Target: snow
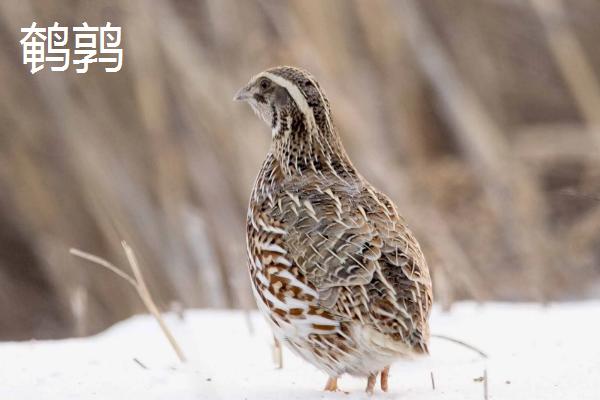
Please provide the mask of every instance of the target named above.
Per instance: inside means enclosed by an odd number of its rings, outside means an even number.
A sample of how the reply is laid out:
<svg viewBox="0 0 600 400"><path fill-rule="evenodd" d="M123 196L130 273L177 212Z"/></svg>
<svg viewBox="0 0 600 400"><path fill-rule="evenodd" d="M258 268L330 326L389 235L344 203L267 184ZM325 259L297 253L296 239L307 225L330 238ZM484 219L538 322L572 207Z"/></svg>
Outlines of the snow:
<svg viewBox="0 0 600 400"><path fill-rule="evenodd" d="M150 316L137 316L118 324L95 337L54 341L0 342L0 399L144 399L238 399L283 400L306 399L367 399L363 379L343 377L338 384L350 394L321 392L327 376L284 349L284 369L275 369L272 355L272 337L264 320L257 314L250 315L254 332L250 334L248 320L244 313L232 311L189 310L182 320L173 315L167 315L167 322L189 358L186 364L180 364L155 322ZM431 320L432 332L452 336L474 345L489 354L487 361L468 349L433 337L430 348L432 356L411 362L398 362L392 366L389 393L376 392L372 398L413 400L436 399L484 399L484 383L479 379L487 369L489 399L600 399L600 301L546 305L522 304L457 304L448 314L435 309ZM435 391L432 387L431 373L435 382Z"/></svg>

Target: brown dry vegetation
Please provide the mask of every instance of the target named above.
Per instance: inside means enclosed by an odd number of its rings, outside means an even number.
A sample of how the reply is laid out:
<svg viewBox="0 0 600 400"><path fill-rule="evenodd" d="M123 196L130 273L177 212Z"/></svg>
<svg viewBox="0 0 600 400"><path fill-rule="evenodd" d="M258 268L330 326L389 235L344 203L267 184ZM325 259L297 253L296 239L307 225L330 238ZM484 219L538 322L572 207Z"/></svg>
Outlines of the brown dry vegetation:
<svg viewBox="0 0 600 400"><path fill-rule="evenodd" d="M559 0L293 1L145 1L3 0L0 4L0 196L0 338L51 337L91 333L144 308L126 283L69 255L68 248L76 247L125 265L120 243L125 238L135 249L154 297L166 309L174 301L189 307L253 307L245 264L244 219L249 190L269 143L268 129L246 107L232 102L232 95L251 75L275 64L302 65L316 75L330 98L337 126L356 165L374 184L390 194L423 243L433 274L437 301L447 306L459 298L544 301L598 296L600 270L600 4L594 0L570 1L564 10ZM87 75L44 71L32 76L21 63L20 30L34 20L44 27L56 21L70 27L85 21L97 26L109 21L124 28L124 68L110 75L95 65Z"/></svg>

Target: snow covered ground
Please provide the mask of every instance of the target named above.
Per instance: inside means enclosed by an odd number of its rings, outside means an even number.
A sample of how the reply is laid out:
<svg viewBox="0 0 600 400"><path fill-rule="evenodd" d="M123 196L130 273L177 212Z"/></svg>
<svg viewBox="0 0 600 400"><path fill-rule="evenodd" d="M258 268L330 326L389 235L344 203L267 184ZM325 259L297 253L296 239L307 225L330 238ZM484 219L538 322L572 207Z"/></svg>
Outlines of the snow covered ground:
<svg viewBox="0 0 600 400"><path fill-rule="evenodd" d="M249 333L247 320L241 312L188 311L182 321L170 314L167 321L190 360L184 365L179 363L154 320L148 316L138 316L118 324L101 334L90 338L55 341L36 341L16 343L0 343L0 400L25 399L139 399L143 400L164 399L290 400L297 399L367 399L363 380L347 377L340 379L340 387L351 394L321 392L326 376L284 349L284 369L276 370L272 357L272 338L264 321L256 314L252 315L253 334ZM431 339L431 357L414 362L399 362L392 366L389 393L376 392L372 399L434 399L484 399L484 384L480 378L487 369L489 399L574 399L600 399L600 301L551 305L499 304L477 305L468 303L456 305L449 314L436 309L432 317L432 331L461 339L482 349L491 356L486 360L464 348L439 339ZM432 374L435 384L432 389Z"/></svg>

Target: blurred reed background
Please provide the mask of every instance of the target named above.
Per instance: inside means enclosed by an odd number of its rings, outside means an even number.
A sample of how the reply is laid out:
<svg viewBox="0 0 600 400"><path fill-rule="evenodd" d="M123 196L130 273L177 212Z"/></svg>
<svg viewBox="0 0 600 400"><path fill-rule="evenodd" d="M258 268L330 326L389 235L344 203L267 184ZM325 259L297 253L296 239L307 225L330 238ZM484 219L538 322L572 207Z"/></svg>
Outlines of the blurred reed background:
<svg viewBox="0 0 600 400"><path fill-rule="evenodd" d="M423 243L434 279L436 301L447 308L458 299L528 301L570 300L600 296L600 4L597 0L563 0L283 1L3 0L0 4L0 204L0 340L89 335L144 308L132 289L113 275L68 254L69 247L80 248L128 268L119 240L126 239L136 252L153 295L163 310L178 307L252 308L254 304L247 279L244 232L246 204L253 181L269 145L270 132L247 106L231 102L234 92L254 74L272 65L289 64L307 68L318 78L332 102L335 122L356 165L375 185L390 194ZM33 76L21 62L20 29L34 22L46 27L57 21L64 26L111 24L123 27L124 69L111 75L95 64L87 74L50 72L47 68Z"/></svg>

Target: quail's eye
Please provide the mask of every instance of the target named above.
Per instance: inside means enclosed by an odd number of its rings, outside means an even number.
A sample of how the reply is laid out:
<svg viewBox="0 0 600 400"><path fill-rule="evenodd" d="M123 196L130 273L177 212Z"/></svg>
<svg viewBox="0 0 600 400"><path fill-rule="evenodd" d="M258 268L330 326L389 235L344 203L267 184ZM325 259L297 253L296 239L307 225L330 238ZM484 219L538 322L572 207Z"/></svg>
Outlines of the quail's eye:
<svg viewBox="0 0 600 400"><path fill-rule="evenodd" d="M262 79L259 83L259 87L263 90L264 90L268 89L270 85L270 81L267 79Z"/></svg>

